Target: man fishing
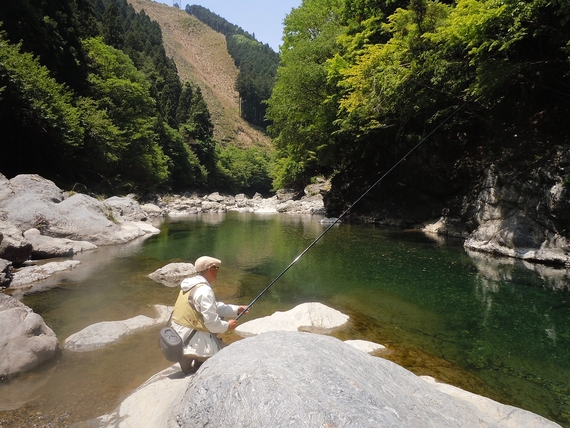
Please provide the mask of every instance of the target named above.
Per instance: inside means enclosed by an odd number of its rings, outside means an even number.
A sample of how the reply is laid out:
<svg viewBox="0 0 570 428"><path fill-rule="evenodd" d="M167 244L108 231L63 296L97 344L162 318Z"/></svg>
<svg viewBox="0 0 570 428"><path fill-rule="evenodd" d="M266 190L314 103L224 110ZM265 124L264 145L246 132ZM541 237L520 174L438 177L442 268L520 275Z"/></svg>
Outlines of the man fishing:
<svg viewBox="0 0 570 428"><path fill-rule="evenodd" d="M195 267L197 274L182 281L179 295L174 307L172 319L172 327L179 335L185 344L180 365L183 372L187 374L196 372L202 363L221 349L223 342L215 335L236 329L238 322L234 319L225 322L222 317L234 317L246 310L246 306L231 305L217 302L211 284L216 281L221 263L218 259L207 256L202 256L196 260Z"/></svg>

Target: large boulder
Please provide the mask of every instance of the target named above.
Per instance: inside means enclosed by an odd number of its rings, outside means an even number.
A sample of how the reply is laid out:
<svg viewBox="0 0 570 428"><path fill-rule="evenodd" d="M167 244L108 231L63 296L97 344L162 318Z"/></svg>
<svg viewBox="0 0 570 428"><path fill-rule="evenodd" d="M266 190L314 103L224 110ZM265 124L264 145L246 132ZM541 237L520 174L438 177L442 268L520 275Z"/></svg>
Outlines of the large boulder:
<svg viewBox="0 0 570 428"><path fill-rule="evenodd" d="M3 237L0 241L0 258L2 258L10 261L16 265L20 265L29 259L33 249L32 244L23 236L22 231L18 229L15 225L8 221L4 221L0 220L0 233Z"/></svg>
<svg viewBox="0 0 570 428"><path fill-rule="evenodd" d="M87 241L100 245L125 243L145 235L159 233L158 229L145 221L149 218L132 198L113 197L103 202L85 194L74 194L68 197L52 182L37 175L20 175L8 180L0 180L0 212L5 219L22 231L34 228L40 230L42 235L79 241Z"/></svg>
<svg viewBox="0 0 570 428"><path fill-rule="evenodd" d="M10 296L0 293L0 380L9 378L13 376L32 369L41 363L50 360L55 356L58 349L58 340L53 331L46 325L41 316L35 313L27 306Z"/></svg>
<svg viewBox="0 0 570 428"><path fill-rule="evenodd" d="M228 427L232 426L265 427L299 426L316 427L335 427L346 426L364 428L439 427L540 428L560 426L528 411L505 405L463 391L428 382L390 361L368 355L332 337L298 332L271 332L233 343L208 360L193 377L182 378L179 370L175 365L153 377L123 402L115 411L96 420L94 426L119 427Z"/></svg>

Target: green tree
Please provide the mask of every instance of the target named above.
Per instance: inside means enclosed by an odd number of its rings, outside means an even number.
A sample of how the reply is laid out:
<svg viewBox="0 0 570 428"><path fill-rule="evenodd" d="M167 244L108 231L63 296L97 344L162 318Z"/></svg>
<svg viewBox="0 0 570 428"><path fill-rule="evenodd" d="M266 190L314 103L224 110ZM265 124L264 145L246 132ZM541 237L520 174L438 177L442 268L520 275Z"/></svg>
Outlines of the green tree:
<svg viewBox="0 0 570 428"><path fill-rule="evenodd" d="M337 114L336 91L335 85L329 85L327 63L341 48L336 42L343 29L340 20L343 2L339 0L306 0L301 7L292 11L285 20L284 35L284 43L281 49L281 65L278 69L276 85L268 102L268 118L274 123L267 129L273 137L277 153L277 159L273 168L274 184L276 188L287 187L301 187L309 183L311 178L317 174L330 172L331 162L335 155L336 138L334 134L336 127L333 123Z"/></svg>
<svg viewBox="0 0 570 428"><path fill-rule="evenodd" d="M102 146L110 148L109 154L103 153L107 158L116 162L116 167L110 169L106 178L110 180L120 179L126 188L153 188L166 182L168 178L168 161L157 142L158 138L154 130L156 118L155 102L150 93L150 84L142 73L135 68L130 58L120 51L104 44L102 39L95 38L84 41L89 54L91 72L89 78L92 89L95 109L105 112L98 118L110 121L113 126L106 126L109 135L114 135L115 139ZM96 147L89 147L93 150L101 150L101 140Z"/></svg>
<svg viewBox="0 0 570 428"><path fill-rule="evenodd" d="M64 174L68 165L72 164L77 150L82 144L83 131L80 125L80 113L72 102L72 93L64 86L51 77L49 70L30 54L20 52L20 45L13 45L7 41L4 33L0 33L0 125L3 141L3 153L0 159L0 171L9 176L19 173L44 173L50 176L52 171L57 170Z"/></svg>

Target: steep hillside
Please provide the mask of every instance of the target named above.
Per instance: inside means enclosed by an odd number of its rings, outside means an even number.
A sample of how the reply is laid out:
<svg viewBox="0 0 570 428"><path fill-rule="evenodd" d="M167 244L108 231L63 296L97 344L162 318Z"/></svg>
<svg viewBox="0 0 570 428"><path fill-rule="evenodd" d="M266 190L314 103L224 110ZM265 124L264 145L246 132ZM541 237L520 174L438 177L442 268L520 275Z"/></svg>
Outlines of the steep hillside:
<svg viewBox="0 0 570 428"><path fill-rule="evenodd" d="M147 15L161 26L167 56L174 58L181 81L190 81L200 86L210 111L215 128L214 138L224 145L230 143L236 146L245 148L253 146L269 147L271 141L264 133L256 129L240 118L239 114L238 93L233 89L238 71L227 51L225 37L182 10L149 0L128 0L138 13L143 9Z"/></svg>

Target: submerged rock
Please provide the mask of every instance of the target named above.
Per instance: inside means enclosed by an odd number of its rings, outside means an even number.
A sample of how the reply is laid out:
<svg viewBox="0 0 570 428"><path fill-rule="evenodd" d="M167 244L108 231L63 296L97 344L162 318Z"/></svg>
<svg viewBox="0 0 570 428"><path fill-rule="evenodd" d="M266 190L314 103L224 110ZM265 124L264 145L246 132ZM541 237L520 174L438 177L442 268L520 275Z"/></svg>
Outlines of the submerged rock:
<svg viewBox="0 0 570 428"><path fill-rule="evenodd" d="M352 426L362 428L438 427L541 428L560 426L530 412L467 393L461 394L426 381L392 362L368 355L332 337L298 332L271 332L233 343L205 362L195 375L183 378L176 365L154 376L123 402L114 412L89 422L86 426L125 427L231 427L275 427L288 426L329 427Z"/></svg>

